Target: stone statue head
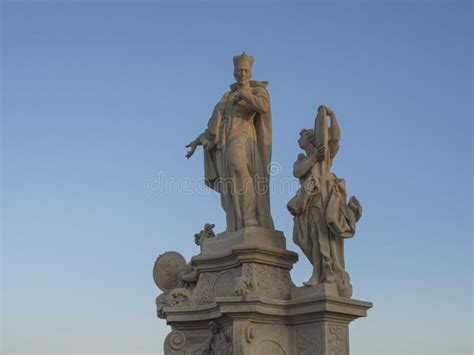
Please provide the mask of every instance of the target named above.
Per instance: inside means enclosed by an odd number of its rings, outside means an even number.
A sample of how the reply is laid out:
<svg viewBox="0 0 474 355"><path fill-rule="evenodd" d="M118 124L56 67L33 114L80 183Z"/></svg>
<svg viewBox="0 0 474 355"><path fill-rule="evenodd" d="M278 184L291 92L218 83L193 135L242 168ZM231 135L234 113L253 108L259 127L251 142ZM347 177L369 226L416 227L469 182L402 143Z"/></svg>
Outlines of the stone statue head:
<svg viewBox="0 0 474 355"><path fill-rule="evenodd" d="M300 131L300 137L298 140L299 145L301 149L305 149L308 145L312 145L315 146L315 137L314 130L312 129L304 129Z"/></svg>
<svg viewBox="0 0 474 355"><path fill-rule="evenodd" d="M251 75L252 66L254 61L254 56L249 56L244 52L240 55L233 57L234 69L234 76L238 84L246 84L250 81Z"/></svg>

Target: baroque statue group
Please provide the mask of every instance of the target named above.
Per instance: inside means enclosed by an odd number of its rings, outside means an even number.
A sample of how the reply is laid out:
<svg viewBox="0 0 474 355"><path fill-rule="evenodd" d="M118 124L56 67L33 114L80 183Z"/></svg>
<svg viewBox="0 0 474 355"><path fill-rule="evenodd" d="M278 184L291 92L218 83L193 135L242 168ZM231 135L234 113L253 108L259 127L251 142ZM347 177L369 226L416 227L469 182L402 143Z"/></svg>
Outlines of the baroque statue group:
<svg viewBox="0 0 474 355"><path fill-rule="evenodd" d="M318 107L316 117L310 127L300 130L298 142L301 151L293 165L293 174L301 186L286 206L293 217L293 242L299 246L312 265L312 271L307 282L298 288L291 279L290 270L299 257L295 252L287 250L285 237L281 231L275 230L270 208L269 170L272 150L272 118L268 82L251 80L254 58L244 53L233 58L235 82L216 104L204 130L188 146L187 159L191 158L199 145L203 147L205 184L219 193L222 207L226 216L226 230L216 235L213 224L207 223L193 238L200 251L188 262L178 252L170 251L161 254L156 260L153 271L154 281L163 292L156 298L157 316L166 320L172 330L164 341L164 354L320 354L349 355L349 323L356 318L364 317L372 303L352 299L352 287L344 259L344 240L354 236L357 222L362 215L362 207L355 197L347 197L345 181L332 172L332 163L338 152L341 138L339 123L333 110L323 104Z"/></svg>

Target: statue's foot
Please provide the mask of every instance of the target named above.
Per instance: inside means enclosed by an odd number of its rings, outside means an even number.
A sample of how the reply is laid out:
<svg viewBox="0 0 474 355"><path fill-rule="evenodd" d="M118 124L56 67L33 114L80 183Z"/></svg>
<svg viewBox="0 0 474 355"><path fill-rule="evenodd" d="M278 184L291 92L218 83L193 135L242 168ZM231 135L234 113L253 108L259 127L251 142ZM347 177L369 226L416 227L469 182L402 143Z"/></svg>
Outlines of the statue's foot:
<svg viewBox="0 0 474 355"><path fill-rule="evenodd" d="M259 222L255 219L253 219L245 221L245 225L246 227L251 226L259 226Z"/></svg>
<svg viewBox="0 0 474 355"><path fill-rule="evenodd" d="M331 284L335 282L335 278L334 274L327 276L322 282L327 284Z"/></svg>
<svg viewBox="0 0 474 355"><path fill-rule="evenodd" d="M307 282L303 282L303 285L307 287L311 287L315 286L319 283L317 278L314 276L312 276Z"/></svg>

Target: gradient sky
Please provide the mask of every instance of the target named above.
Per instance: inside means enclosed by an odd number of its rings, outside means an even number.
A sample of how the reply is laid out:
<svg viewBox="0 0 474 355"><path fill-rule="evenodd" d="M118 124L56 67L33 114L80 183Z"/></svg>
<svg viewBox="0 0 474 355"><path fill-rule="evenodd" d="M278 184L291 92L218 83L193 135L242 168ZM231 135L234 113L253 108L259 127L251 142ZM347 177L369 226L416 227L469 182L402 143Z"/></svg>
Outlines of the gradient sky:
<svg viewBox="0 0 474 355"><path fill-rule="evenodd" d="M99 352L160 353L169 328L155 316L154 298L160 293L152 280L152 266L157 256L167 250L179 251L188 259L198 252L192 237L207 222L215 222L218 232L226 228L217 193L185 190L179 181L197 185L203 174L201 150L187 162L184 148L204 127L215 103L233 81L232 56L245 51L255 56L253 79L270 81L273 117L273 160L281 170L273 178L273 187L292 180L291 167L298 153L297 139L300 129L312 126L318 104L324 103L336 111L342 131L341 147L332 169L347 181L348 193L357 195L365 210L355 238L346 242L346 262L354 288L354 298L375 302L367 318L355 321L350 327L352 353L470 353L472 349L472 3L456 1L241 2L65 1L2 1L2 353L86 353ZM285 232L289 250L300 251L291 241L292 219L285 207L294 190L282 188L272 192L271 201L276 228ZM311 267L302 254L291 275L298 285L310 277ZM158 182L169 182L169 190L157 191Z"/></svg>

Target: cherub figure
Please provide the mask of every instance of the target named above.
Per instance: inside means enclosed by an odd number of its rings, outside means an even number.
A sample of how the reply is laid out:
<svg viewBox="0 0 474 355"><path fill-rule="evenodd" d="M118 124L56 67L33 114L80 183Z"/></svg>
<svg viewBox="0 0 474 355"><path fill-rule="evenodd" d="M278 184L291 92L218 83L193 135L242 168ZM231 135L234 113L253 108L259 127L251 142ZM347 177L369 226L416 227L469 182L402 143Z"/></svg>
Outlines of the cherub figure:
<svg viewBox="0 0 474 355"><path fill-rule="evenodd" d="M208 238L212 238L216 236L213 230L213 228L216 226L213 224L206 223L203 230L202 230L194 235L195 240L195 244L199 246L202 245L203 241Z"/></svg>

